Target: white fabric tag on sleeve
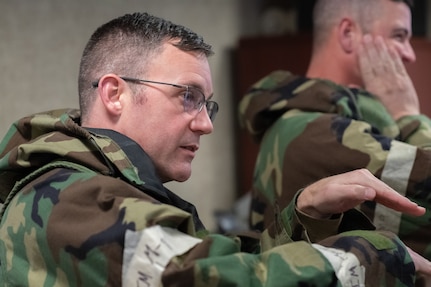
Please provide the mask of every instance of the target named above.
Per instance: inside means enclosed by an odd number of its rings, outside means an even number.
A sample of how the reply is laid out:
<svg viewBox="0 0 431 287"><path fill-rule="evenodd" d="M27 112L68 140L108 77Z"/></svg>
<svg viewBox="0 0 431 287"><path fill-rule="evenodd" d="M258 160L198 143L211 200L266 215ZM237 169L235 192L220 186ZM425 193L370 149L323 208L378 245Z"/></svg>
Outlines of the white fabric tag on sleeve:
<svg viewBox="0 0 431 287"><path fill-rule="evenodd" d="M156 225L139 231L135 231L127 230L125 236L125 244L123 256L122 281L122 286L143 286L150 287L161 286L161 275L169 261L175 256L183 254L202 241L202 240L191 236L174 229Z"/></svg>
<svg viewBox="0 0 431 287"><path fill-rule="evenodd" d="M346 252L342 250L333 248L325 247L321 245L317 244L312 244L313 247L318 250L321 254L325 256L332 266L338 279L343 287L354 287L356 286L361 287L365 287L365 267L360 265L360 262L354 254L350 252Z"/></svg>

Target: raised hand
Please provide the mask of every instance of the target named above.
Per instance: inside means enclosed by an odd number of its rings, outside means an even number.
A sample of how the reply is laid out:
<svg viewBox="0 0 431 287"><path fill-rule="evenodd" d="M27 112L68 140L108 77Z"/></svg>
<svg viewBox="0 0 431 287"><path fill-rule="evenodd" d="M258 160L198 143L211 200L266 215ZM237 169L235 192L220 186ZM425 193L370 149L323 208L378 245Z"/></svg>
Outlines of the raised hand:
<svg viewBox="0 0 431 287"><path fill-rule="evenodd" d="M377 96L395 120L407 115L415 115L420 113L419 102L416 91L410 77L407 72L400 56L394 47L386 44L381 36L377 36L374 38L370 35L365 35L361 44L358 50L358 59L364 85L365 89Z"/></svg>
<svg viewBox="0 0 431 287"><path fill-rule="evenodd" d="M364 201L375 201L397 211L409 214L415 216L419 216L425 214L425 209L401 195L376 177L366 169L359 169L353 171L325 178L318 181L306 187L298 197L297 202L297 208L310 216L317 218L326 218L334 214L341 213L353 208Z"/></svg>

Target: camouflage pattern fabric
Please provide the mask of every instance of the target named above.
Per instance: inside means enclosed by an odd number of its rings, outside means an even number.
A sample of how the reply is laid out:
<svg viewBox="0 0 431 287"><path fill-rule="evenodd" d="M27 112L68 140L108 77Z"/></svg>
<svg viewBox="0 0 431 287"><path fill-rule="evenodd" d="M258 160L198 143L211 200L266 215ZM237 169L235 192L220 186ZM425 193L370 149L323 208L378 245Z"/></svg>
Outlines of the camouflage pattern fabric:
<svg viewBox="0 0 431 287"><path fill-rule="evenodd" d="M322 178L365 167L376 176L403 195L427 208L426 215L419 217L413 217L394 211L372 202L361 204L360 209L371 219L378 230L388 230L397 234L405 244L431 260L431 180L431 120L424 115L406 116L395 122L381 103L371 94L359 89L349 89L326 80L305 78L281 70L275 71L254 84L242 100L239 111L242 125L260 145L252 186L252 208L250 219L253 228L264 230L274 219L276 210L280 210L289 205L298 190Z"/></svg>
<svg viewBox="0 0 431 287"><path fill-rule="evenodd" d="M152 195L164 192L156 178L152 178L154 167L148 162L143 170L139 170L118 144L109 137L79 127L79 112L75 110L62 110L38 114L21 119L13 125L0 145L0 192L4 206L1 213L0 230L0 286L122 286L122 271L125 260L125 247L130 241L126 235L133 231L150 233L151 228L157 226L174 229L197 242L187 250L169 258L166 266L147 266L159 271L160 283L149 276L146 269L139 270L134 286L343 286L334 274L339 272L321 251L306 241L293 242L291 236L298 220L292 205L282 211L277 225L282 228L265 231L260 238L216 235L196 227L193 214L155 199ZM326 238L320 245L351 252L365 269L366 286L412 286L414 279L414 265L404 246L395 234L370 231L353 231ZM144 251L141 255L151 260L161 257L158 247L151 248L150 242L144 242ZM348 278L355 279L356 273L350 274ZM147 177L144 182L142 172Z"/></svg>

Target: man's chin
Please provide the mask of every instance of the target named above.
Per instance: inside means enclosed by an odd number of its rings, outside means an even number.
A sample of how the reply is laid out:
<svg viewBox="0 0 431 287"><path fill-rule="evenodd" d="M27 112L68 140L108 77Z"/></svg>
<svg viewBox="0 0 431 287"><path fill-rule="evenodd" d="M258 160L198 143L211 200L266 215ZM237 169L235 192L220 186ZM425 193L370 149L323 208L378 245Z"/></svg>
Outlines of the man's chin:
<svg viewBox="0 0 431 287"><path fill-rule="evenodd" d="M191 168L187 168L189 169L184 169L177 171L172 172L172 174L171 175L161 176L161 179L163 183L169 182L172 181L183 182L189 179L191 175Z"/></svg>
<svg viewBox="0 0 431 287"><path fill-rule="evenodd" d="M179 182L183 182L189 179L191 175L191 172L189 172L189 173L177 176L174 180Z"/></svg>

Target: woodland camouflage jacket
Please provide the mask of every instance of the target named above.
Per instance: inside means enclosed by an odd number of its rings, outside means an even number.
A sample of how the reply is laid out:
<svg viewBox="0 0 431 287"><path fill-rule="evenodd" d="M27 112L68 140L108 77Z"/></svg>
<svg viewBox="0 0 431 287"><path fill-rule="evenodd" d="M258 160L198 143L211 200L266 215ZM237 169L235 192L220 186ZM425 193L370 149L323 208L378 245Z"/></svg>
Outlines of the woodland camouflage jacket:
<svg viewBox="0 0 431 287"><path fill-rule="evenodd" d="M373 221L378 230L389 230L399 235L402 241L431 260L431 120L423 115L407 116L395 122L381 103L372 95L363 90L347 88L326 80L312 79L294 75L286 71L275 71L253 85L242 101L240 107L241 123L260 144L260 148L253 178L251 222L254 228L263 229L276 215L273 211L281 209L290 203L298 189L325 177L361 168L366 168L401 194L427 208L426 215L419 217L411 217L370 202L364 203L361 208Z"/></svg>
<svg viewBox="0 0 431 287"><path fill-rule="evenodd" d="M327 238L318 245L312 245L304 241L292 242L292 230L298 230L298 221L291 205L282 211L276 227L266 231L261 236L261 246L256 239L243 237L229 237L208 233L203 227L193 207L162 186L147 155L133 141L113 131L85 129L79 126L79 112L75 110L61 110L33 115L16 121L0 144L0 192L3 205L0 226L0 286L238 286L342 286L338 279L355 283L364 267L367 286L411 286L414 279L414 265L403 244L393 234L370 231L354 231ZM359 263L340 250L344 249L356 255ZM320 246L334 247L327 250Z"/></svg>

